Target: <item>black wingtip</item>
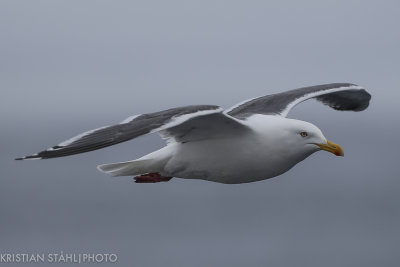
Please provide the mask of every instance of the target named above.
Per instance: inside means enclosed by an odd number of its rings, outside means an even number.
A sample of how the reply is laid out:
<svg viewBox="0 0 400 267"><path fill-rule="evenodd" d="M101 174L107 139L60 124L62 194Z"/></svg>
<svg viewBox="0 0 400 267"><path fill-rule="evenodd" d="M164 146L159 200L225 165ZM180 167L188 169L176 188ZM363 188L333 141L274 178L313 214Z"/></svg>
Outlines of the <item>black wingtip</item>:
<svg viewBox="0 0 400 267"><path fill-rule="evenodd" d="M30 160L39 159L43 158L37 155L39 154L36 154L32 155L23 157L15 158L15 160Z"/></svg>

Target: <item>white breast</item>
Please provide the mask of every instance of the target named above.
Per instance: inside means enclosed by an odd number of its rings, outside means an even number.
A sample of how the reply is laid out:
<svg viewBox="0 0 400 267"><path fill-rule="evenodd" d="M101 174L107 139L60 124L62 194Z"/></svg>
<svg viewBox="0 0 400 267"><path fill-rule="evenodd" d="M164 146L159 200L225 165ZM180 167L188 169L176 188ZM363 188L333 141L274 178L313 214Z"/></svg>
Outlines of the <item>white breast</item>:
<svg viewBox="0 0 400 267"><path fill-rule="evenodd" d="M243 183L267 179L281 174L291 168L296 162L289 163L287 158L283 158L277 155L266 143L262 143L258 138L227 139L218 139L180 144L174 144L174 149L175 153L168 162L164 169L171 176L190 179L201 179L224 183Z"/></svg>

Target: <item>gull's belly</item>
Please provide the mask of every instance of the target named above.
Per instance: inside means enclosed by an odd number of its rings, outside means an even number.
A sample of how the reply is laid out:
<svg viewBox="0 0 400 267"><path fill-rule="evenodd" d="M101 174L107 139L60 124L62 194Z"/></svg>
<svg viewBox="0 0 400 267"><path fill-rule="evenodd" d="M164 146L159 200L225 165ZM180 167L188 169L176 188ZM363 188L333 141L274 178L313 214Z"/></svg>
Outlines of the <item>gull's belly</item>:
<svg viewBox="0 0 400 267"><path fill-rule="evenodd" d="M259 142L255 139L219 139L185 143L183 144L173 144L175 152L164 168L169 175L181 178L194 179L200 179L223 183L241 183L252 182L267 179L281 174L287 171L297 163L282 157L270 149L269 144Z"/></svg>

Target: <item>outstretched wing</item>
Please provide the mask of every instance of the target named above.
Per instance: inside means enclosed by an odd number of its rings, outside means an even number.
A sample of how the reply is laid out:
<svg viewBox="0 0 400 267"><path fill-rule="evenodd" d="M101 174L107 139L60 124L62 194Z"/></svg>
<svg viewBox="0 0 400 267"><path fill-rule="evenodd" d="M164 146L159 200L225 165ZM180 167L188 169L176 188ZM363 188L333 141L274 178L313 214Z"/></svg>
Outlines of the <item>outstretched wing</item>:
<svg viewBox="0 0 400 267"><path fill-rule="evenodd" d="M227 110L226 113L239 119L244 119L254 114L278 115L286 117L292 108L298 104L310 98L314 98L336 110L341 110L362 111L368 107L371 96L363 87L354 84L346 83L334 83L332 84L327 84L301 88L279 93L256 98L237 105Z"/></svg>
<svg viewBox="0 0 400 267"><path fill-rule="evenodd" d="M121 143L148 133L160 132L170 138L174 138L176 141L183 142L214 136L218 137L219 133L224 131L228 127L232 130L239 128L246 128L234 118L222 113L223 110L219 106L205 105L198 106L189 106L170 109L158 112L133 116L116 125L104 127L89 131L78 135L57 145L33 155L17 158L17 160L32 159L46 159L67 156L90 151Z"/></svg>

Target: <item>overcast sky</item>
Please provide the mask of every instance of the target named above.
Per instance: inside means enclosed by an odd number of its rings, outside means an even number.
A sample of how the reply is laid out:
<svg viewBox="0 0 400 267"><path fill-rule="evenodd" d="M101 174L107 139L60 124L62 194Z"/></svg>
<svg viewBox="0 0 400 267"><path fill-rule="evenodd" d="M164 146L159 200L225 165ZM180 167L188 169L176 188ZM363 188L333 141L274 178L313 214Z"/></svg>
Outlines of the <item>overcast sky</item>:
<svg viewBox="0 0 400 267"><path fill-rule="evenodd" d="M120 266L283 266L399 266L400 218L400 187L398 161L399 112L400 22L398 1L49 1L4 1L0 1L0 119L2 124L0 146L0 253L30 252L35 253L71 252L117 253ZM371 107L364 112L338 112L312 101L297 106L290 116L312 122L321 128L327 138L344 146L345 158L339 158L320 151L278 178L244 185L222 185L210 182L173 179L167 183L148 185L134 184L131 178L111 178L95 170L97 164L135 159L164 145L158 136L147 136L131 142L91 153L46 161L14 162L13 158L42 150L83 131L120 121L128 116L189 104L215 104L227 107L248 98L300 87L332 82L351 82L364 86L372 95Z"/></svg>

